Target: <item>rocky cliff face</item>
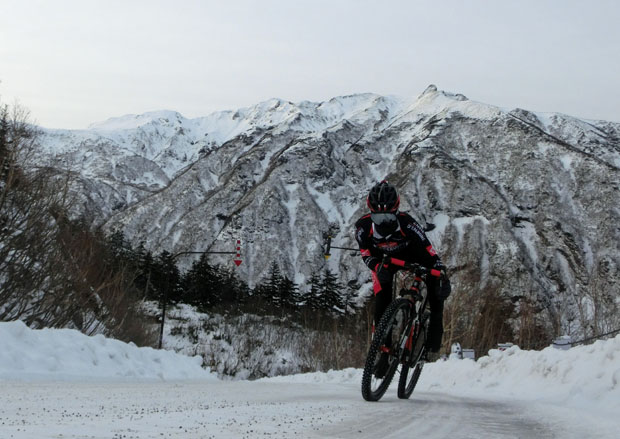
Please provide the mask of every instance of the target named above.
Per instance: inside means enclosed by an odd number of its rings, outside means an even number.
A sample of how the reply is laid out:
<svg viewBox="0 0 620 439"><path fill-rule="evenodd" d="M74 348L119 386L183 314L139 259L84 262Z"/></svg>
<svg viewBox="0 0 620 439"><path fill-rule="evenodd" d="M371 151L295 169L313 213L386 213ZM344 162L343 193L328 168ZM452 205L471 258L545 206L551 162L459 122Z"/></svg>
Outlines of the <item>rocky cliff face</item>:
<svg viewBox="0 0 620 439"><path fill-rule="evenodd" d="M512 298L528 297L545 307L558 325L566 325L576 311L596 313L595 301L583 298L604 294L611 310L618 308L620 281L620 124L598 121L586 121L559 114L538 114L519 109L505 110L440 91L431 85L421 96L410 101L373 95L347 96L320 103L271 100L250 108L189 120L172 111L116 118L82 131L46 131L44 161L76 172L83 203L75 208L111 228L122 229L133 242L144 241L153 251L234 250L234 239L242 239L242 262L239 275L256 284L276 260L284 272L303 285L312 271L320 270L326 263L346 280L368 281L371 277L359 259L345 251L337 252L326 262L321 254L325 233L332 233L334 245L354 247L353 224L365 211L365 194L376 181L386 178L401 189L402 208L422 222L432 222L438 227L428 235L451 270L456 291L494 289ZM231 258L213 255L213 261L233 263Z"/></svg>

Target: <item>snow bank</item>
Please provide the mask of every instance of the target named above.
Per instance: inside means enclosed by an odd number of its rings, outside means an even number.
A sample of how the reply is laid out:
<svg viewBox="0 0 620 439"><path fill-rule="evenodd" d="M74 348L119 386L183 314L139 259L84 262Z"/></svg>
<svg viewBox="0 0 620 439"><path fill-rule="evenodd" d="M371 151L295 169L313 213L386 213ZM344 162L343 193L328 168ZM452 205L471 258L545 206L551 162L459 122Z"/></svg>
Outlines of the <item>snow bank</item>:
<svg viewBox="0 0 620 439"><path fill-rule="evenodd" d="M550 347L540 351L524 351L515 346L505 351L491 350L488 355L477 360L461 360L454 358L425 365L415 392L439 392L461 396L489 398L493 396L535 401L618 414L620 410L620 335L613 339L597 342L591 345L575 347L565 351ZM323 382L340 383L360 383L362 372L358 369L343 370L264 379L269 381L311 383ZM394 383L399 381L396 375Z"/></svg>
<svg viewBox="0 0 620 439"><path fill-rule="evenodd" d="M491 350L488 356L482 357L477 361L452 359L427 365L421 377L417 388L422 391L436 391L471 396L479 396L493 394L509 397L547 402L586 408L595 408L613 413L620 413L620 335L612 339L598 341L591 345L575 347L565 351L549 347L541 351L524 351L515 346L505 351Z"/></svg>
<svg viewBox="0 0 620 439"><path fill-rule="evenodd" d="M71 329L52 329L32 330L19 320L14 322L0 322L0 379L38 380L36 379L73 380L95 379L148 380L210 379L217 379L214 374L201 368L202 358L185 356L169 351L141 348L99 335L90 337Z"/></svg>

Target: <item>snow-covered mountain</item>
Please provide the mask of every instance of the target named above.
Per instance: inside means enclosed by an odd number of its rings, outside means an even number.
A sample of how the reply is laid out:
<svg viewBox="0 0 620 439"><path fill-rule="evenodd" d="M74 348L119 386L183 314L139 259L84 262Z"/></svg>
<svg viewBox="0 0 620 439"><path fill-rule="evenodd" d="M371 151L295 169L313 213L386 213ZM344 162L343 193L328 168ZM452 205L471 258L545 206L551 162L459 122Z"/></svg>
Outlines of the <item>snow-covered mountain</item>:
<svg viewBox="0 0 620 439"><path fill-rule="evenodd" d="M354 247L353 224L365 211L365 197L370 186L385 177L401 189L402 208L418 219L438 225L428 234L451 271L456 289L481 291L494 288L511 297L531 297L550 310L553 325L568 325L577 310L593 311L591 298L596 294L606 296L617 310L620 280L620 123L587 121L560 114L540 114L519 109L507 110L428 87L419 97L410 100L369 94L340 97L319 103L307 102L295 103L273 99L248 108L189 119L170 111L124 116L96 124L83 131L45 130L43 140L46 163L76 172L83 203L75 208L90 215L110 229L121 228L134 243L142 242L155 251L234 251L234 240L242 239L242 263L238 272L252 284L264 277L272 261L277 261L282 270L302 285L314 271L328 264L346 280L370 280L367 268L347 251L337 252L326 262L322 254L324 235L332 233L334 246ZM232 258L213 255L213 261L232 263Z"/></svg>

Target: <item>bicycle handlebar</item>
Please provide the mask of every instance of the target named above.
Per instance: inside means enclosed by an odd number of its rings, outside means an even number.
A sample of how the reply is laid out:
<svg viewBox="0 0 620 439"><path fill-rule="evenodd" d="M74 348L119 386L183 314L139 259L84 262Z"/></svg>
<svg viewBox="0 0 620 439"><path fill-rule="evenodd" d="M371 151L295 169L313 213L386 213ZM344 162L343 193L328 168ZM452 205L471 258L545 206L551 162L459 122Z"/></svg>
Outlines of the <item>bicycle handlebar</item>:
<svg viewBox="0 0 620 439"><path fill-rule="evenodd" d="M394 258L384 255L383 262L385 264L389 264L404 268L406 270L411 271L417 274L429 274L434 277L441 277L441 271L434 269L429 269L419 264L415 263L410 263L400 259Z"/></svg>

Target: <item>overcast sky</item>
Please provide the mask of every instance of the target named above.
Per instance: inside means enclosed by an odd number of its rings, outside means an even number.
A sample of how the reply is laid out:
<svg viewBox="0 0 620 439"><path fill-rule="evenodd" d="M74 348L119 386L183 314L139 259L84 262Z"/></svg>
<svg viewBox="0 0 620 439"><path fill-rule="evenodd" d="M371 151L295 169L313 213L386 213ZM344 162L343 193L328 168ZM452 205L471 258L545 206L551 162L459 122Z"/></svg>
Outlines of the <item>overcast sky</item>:
<svg viewBox="0 0 620 439"><path fill-rule="evenodd" d="M187 117L204 116L214 111L241 108L274 97L295 101L322 101L335 96L366 92L403 96L418 96L431 82L443 90L466 95L471 99L508 108L519 107L531 110L561 112L580 117L620 121L620 0L424 1L306 0L215 1L165 0L0 0L0 98L6 103L18 102L31 111L32 118L43 126L57 128L86 128L90 123L125 114L165 109L175 110Z"/></svg>

